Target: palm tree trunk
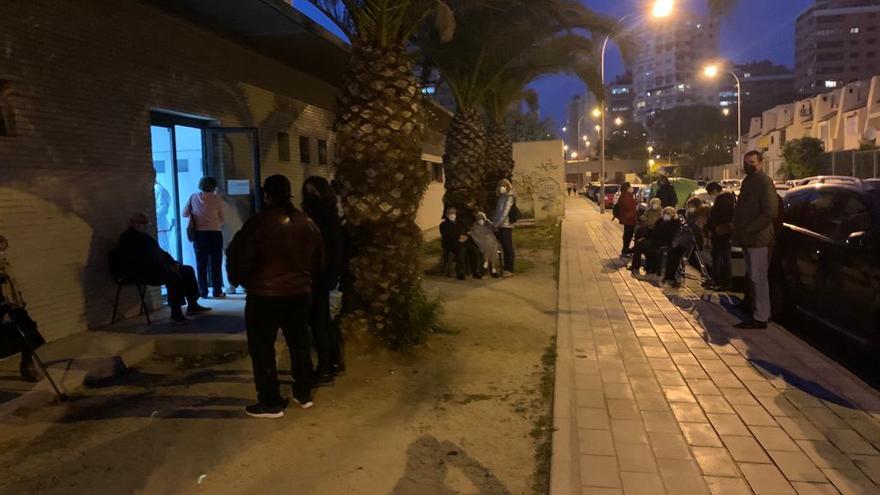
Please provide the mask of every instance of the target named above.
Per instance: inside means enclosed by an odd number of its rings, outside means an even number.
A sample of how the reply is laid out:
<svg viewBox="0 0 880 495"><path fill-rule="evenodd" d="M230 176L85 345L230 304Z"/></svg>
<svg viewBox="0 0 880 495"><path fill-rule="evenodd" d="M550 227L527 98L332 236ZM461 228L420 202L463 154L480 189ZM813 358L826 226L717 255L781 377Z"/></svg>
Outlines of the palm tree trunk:
<svg viewBox="0 0 880 495"><path fill-rule="evenodd" d="M486 151L486 173L483 187L489 201L488 208L492 207L498 182L503 179L511 179L514 166L512 142L504 125L496 122L490 122L487 128Z"/></svg>
<svg viewBox="0 0 880 495"><path fill-rule="evenodd" d="M478 112L471 110L459 110L454 116L447 133L444 159L445 183L444 205L455 206L463 218L470 218L476 210L481 209L486 202L486 198L483 184L485 173L485 146L486 132L484 123Z"/></svg>
<svg viewBox="0 0 880 495"><path fill-rule="evenodd" d="M349 69L337 102L337 177L343 185L343 205L353 238L354 255L349 264L353 280L353 291L345 296L343 324L347 331L371 331L389 347L401 348L421 341L434 325L438 306L427 301L420 283L421 232L415 223L416 213L429 180L429 171L421 161L422 113L422 96L413 73L411 60L403 48L378 49L356 42L352 48Z"/></svg>

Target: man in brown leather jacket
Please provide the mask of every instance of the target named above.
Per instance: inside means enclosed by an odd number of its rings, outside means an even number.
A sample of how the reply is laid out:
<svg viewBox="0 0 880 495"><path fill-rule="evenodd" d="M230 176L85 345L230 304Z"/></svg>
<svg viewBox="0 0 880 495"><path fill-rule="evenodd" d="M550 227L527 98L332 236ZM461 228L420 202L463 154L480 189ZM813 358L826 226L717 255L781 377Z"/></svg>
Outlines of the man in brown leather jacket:
<svg viewBox="0 0 880 495"><path fill-rule="evenodd" d="M287 177L275 175L266 179L263 188L265 209L246 222L230 243L227 252L227 271L230 284L244 286L248 292L245 314L249 353L252 360L258 403L246 408L246 414L255 417L277 418L283 416L288 401L280 396L274 348L278 327L282 330L289 348L293 379L293 398L304 409L312 406L311 394L313 375L308 328L308 318L311 299L312 277L319 273L323 263L324 253L323 242L319 229L305 213L295 208L291 201L291 187Z"/></svg>

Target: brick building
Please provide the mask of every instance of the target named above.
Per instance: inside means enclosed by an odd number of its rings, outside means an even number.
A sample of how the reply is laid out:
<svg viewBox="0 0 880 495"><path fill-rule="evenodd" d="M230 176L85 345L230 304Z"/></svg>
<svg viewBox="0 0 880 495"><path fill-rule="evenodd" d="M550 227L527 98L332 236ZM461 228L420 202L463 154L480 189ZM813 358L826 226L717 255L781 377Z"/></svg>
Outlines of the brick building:
<svg viewBox="0 0 880 495"><path fill-rule="evenodd" d="M259 179L278 172L291 178L296 196L303 179L310 175L330 176L335 144L332 130L335 93L345 66L347 46L280 0L85 0L74 2L43 0L6 0L0 4L0 121L0 232L10 240L9 256L21 289L49 339L108 324L116 288L107 270L107 255L133 211L156 212L159 243L187 263L191 260L191 245L181 237L180 212L201 174L217 175L235 216L242 221L256 208ZM125 291L125 310L135 311L134 290ZM153 308L161 304L160 293L154 289L149 296ZM431 152L426 160L439 161L443 148Z"/></svg>

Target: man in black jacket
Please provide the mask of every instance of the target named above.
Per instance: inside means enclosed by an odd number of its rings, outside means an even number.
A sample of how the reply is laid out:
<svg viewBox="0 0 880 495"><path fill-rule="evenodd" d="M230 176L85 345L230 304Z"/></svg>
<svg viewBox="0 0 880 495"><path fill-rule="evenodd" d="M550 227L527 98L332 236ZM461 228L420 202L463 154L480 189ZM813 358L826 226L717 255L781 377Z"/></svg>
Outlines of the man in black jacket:
<svg viewBox="0 0 880 495"><path fill-rule="evenodd" d="M458 280L464 280L467 272L471 272L476 279L482 278L479 268L481 256L476 246L468 234L466 227L457 219L457 209L451 206L446 208L443 222L440 224L441 242L444 254L443 259L444 263L449 253L453 253L455 257L456 271Z"/></svg>
<svg viewBox="0 0 880 495"><path fill-rule="evenodd" d="M731 276L731 242L732 224L736 200L735 196L731 191L723 192L722 187L719 182L710 182L705 189L713 200L713 205L705 229L711 240L712 274L715 284L712 288L716 290L725 290L729 288Z"/></svg>
<svg viewBox="0 0 880 495"><path fill-rule="evenodd" d="M188 321L181 310L182 304L187 303L187 314L198 314L211 310L198 304L199 290L193 268L178 262L168 253L161 248L156 240L147 231L149 223L147 216L142 213L134 213L129 222L129 228L121 234L114 256L113 267L114 275L126 278L139 284L154 285L165 285L168 292L168 303L171 310L171 323L176 324L183 324Z"/></svg>
<svg viewBox="0 0 880 495"><path fill-rule="evenodd" d="M656 195L661 201L662 208L669 207L677 208L678 202L677 193L667 177L661 174L658 178L658 187Z"/></svg>

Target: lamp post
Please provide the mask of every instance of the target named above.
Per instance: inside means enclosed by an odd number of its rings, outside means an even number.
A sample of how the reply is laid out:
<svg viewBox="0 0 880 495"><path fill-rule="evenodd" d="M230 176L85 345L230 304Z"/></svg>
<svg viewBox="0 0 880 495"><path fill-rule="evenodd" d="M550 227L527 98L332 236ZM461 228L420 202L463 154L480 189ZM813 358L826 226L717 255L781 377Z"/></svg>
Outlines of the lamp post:
<svg viewBox="0 0 880 495"><path fill-rule="evenodd" d="M729 75L733 76L736 84L737 100L737 130L736 145L735 166L740 165L742 153L741 154L742 124L741 114L742 100L741 81L734 71L727 71ZM720 71L718 65L713 65L715 64L704 67L703 74L708 78L713 78L717 77Z"/></svg>
<svg viewBox="0 0 880 495"><path fill-rule="evenodd" d="M605 97L603 92L602 102L600 113L601 122L599 128L601 170L600 177L600 214L604 214L605 210L605 186L606 164L605 149L606 119L607 111ZM672 13L674 5L674 0L655 0L652 7L651 16L657 18L661 18L668 17ZM610 35L606 35L603 41L600 60L600 77L604 88L605 82L605 65L607 45L610 39ZM623 15L615 24L615 28L620 25L629 18L635 15L641 16L645 14L631 14Z"/></svg>

